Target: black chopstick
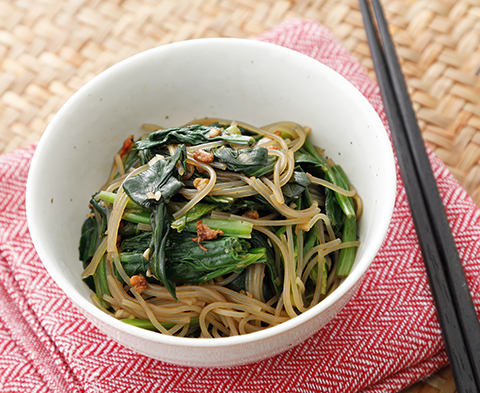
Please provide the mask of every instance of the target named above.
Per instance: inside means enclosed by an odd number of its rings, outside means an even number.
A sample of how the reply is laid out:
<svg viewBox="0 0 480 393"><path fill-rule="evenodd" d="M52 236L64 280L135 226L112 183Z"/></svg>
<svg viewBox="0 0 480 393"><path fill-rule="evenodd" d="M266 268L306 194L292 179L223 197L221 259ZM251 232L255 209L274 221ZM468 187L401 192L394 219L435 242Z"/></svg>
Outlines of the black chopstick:
<svg viewBox="0 0 480 393"><path fill-rule="evenodd" d="M458 392L480 392L480 325L468 287L463 269L428 157L395 50L379 0L371 0L376 18L376 29L367 0L359 0L368 40L384 104L401 173L434 300L447 352Z"/></svg>
<svg viewBox="0 0 480 393"><path fill-rule="evenodd" d="M460 321L468 350L471 354L471 359L477 381L480 385L480 325L468 287L461 261L450 229L448 220L436 184L426 151L423 147L423 140L396 54L392 40L388 32L388 28L380 2L376 0L371 0L377 21L378 28L384 45L385 56L392 80L397 100L410 144L413 158L419 171L419 175L427 207L429 209L430 215L441 252L444 256L445 268ZM423 148L414 148L419 145Z"/></svg>

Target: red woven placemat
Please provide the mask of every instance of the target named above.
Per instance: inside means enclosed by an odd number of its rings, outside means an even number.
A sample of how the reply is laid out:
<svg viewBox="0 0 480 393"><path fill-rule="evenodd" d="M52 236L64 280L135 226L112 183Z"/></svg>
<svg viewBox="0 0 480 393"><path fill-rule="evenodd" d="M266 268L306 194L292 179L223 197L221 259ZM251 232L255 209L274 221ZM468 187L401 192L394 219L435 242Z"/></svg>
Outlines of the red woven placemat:
<svg viewBox="0 0 480 393"><path fill-rule="evenodd" d="M0 157L0 391L5 392L304 392L396 392L443 367L447 360L402 181L398 174L397 198L393 218L386 238L359 291L341 312L322 330L302 344L276 357L254 364L224 369L202 369L174 366L136 354L111 340L85 319L48 275L35 251L27 228L25 206L25 187L30 161L35 150L33 146ZM377 86L365 73L357 62L324 27L312 21L291 20L262 35L259 39L288 47L315 58L343 75L355 85L371 103L386 125L385 114ZM477 206L439 160L429 151L431 162L463 262L476 307L480 309L480 215Z"/></svg>

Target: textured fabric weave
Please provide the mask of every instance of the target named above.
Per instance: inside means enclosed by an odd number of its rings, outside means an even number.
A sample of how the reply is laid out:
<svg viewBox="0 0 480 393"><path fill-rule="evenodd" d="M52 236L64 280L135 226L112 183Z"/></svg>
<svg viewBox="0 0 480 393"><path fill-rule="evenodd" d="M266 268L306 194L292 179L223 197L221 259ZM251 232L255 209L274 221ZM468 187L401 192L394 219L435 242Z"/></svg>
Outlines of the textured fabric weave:
<svg viewBox="0 0 480 393"><path fill-rule="evenodd" d="M387 237L358 292L341 312L323 329L304 343L280 355L255 364L225 369L199 369L174 366L136 354L111 340L86 320L48 275L34 249L27 228L25 206L25 185L31 158L35 150L33 146L0 157L0 318L0 391L5 392L315 392L396 392L446 365L447 359L402 181L399 174L396 205ZM386 118L377 86L365 73L359 64L323 26L311 21L291 20L262 35L259 39L291 48L321 61L350 80L372 104L386 125ZM480 309L480 214L476 205L430 150L429 155L465 269L476 307Z"/></svg>

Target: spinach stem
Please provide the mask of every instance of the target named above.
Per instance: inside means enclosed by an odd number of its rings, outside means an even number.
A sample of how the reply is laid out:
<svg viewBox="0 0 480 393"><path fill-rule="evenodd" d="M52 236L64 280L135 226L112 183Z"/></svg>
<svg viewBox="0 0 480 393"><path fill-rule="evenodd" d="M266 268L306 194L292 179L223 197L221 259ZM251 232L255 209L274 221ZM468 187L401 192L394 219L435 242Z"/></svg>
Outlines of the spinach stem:
<svg viewBox="0 0 480 393"><path fill-rule="evenodd" d="M150 217L150 213L144 212L128 212L124 213L123 218L125 220L133 223L150 225L151 224Z"/></svg>
<svg viewBox="0 0 480 393"><path fill-rule="evenodd" d="M201 220L203 225L207 225L210 229L217 229L221 230L224 234L224 236L236 237L241 238L251 238L251 234L253 226L251 222L236 220L217 219L211 218L205 218ZM196 222L190 222L185 225L185 230L189 232L197 232L196 226Z"/></svg>
<svg viewBox="0 0 480 393"><path fill-rule="evenodd" d="M326 176L327 180L334 184L347 190L349 190L348 183L346 189L345 183L341 177L334 170L328 163L326 159L321 155L307 138L304 143L303 148L312 156L317 160L319 165L322 169ZM338 202L344 213L348 217L355 217L355 212L351 198L341 194L335 193Z"/></svg>
<svg viewBox="0 0 480 393"><path fill-rule="evenodd" d="M355 258L356 251L356 247L348 247L340 250L336 271L337 276L342 277L348 276L353 266ZM348 216L345 220L342 238L342 242L348 242L356 240L356 217L348 218Z"/></svg>
<svg viewBox="0 0 480 393"><path fill-rule="evenodd" d="M134 326L154 331L158 331L157 329L150 320L141 319L135 318L129 318L125 319L121 319L121 321ZM173 322L158 322L167 329L174 327L177 324ZM190 319L190 327L195 327L199 325L199 322L198 317L194 317Z"/></svg>
<svg viewBox="0 0 480 393"><path fill-rule="evenodd" d="M113 204L116 194L112 192L102 191L101 191L94 197L97 199ZM146 211L143 207L139 205L130 199L129 199L127 203L126 208L131 209L143 210Z"/></svg>
<svg viewBox="0 0 480 393"><path fill-rule="evenodd" d="M356 247L349 247L340 250L336 272L338 277L345 277L349 275L354 263L356 251ZM355 241L357 236L356 221L356 216L355 214L351 216L347 216L345 219L342 237L342 242L346 242ZM342 188L349 189L349 183L345 173L341 167L336 165L331 168L340 181Z"/></svg>

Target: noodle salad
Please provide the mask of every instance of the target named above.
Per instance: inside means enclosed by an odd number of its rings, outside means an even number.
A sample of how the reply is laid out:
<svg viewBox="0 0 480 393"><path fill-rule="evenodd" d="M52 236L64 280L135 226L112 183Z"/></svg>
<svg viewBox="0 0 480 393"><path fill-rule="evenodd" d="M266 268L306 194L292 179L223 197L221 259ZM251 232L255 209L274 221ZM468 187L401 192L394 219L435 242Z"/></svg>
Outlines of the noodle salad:
<svg viewBox="0 0 480 393"><path fill-rule="evenodd" d="M96 306L126 323L165 334L187 337L216 338L255 332L287 321L315 306L331 293L352 268L358 243L357 222L362 213L362 202L341 167L323 156L323 151L312 144L308 137L311 129L292 122L280 122L259 128L239 122L214 119L203 119L182 127L165 129L144 123L145 135L136 141L130 136L113 159L112 169L106 183L89 201L90 212L82 227L79 249L80 259L84 265L83 279L93 291L91 298Z"/></svg>

